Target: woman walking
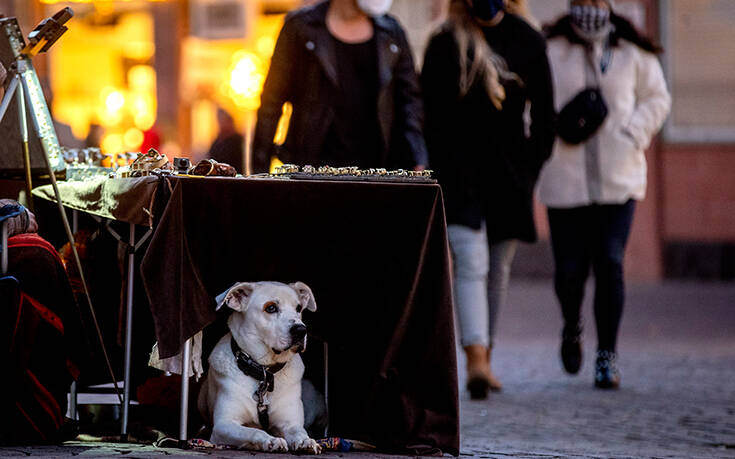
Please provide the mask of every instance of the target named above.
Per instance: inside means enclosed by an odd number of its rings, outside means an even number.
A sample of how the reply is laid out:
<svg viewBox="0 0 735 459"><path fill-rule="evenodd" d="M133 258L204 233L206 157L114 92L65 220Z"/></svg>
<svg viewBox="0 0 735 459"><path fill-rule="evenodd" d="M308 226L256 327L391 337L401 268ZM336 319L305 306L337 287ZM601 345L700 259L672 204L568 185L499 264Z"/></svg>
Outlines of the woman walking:
<svg viewBox="0 0 735 459"><path fill-rule="evenodd" d="M586 280L591 266L595 279L594 310L598 341L595 370L595 386L599 388L617 388L621 380L616 364L616 343L624 301L623 259L636 202L644 198L646 185L646 162L644 152L668 115L670 100L661 67L655 55L660 50L641 34L626 20L614 13L612 0L571 0L569 13L547 29L548 52L560 116L559 134L552 157L542 171L539 187L540 200L547 206L555 264L555 292L560 303L564 320L560 357L567 372L577 374L582 362L581 336L582 324L580 313ZM584 98L596 109L586 113L577 103ZM596 118L601 123L595 131L588 128ZM580 132L578 125L587 126L587 132ZM567 127L568 118L577 120Z"/></svg>
<svg viewBox="0 0 735 459"><path fill-rule="evenodd" d="M468 389L472 398L486 398L488 390L501 390L501 384L491 371L490 359L498 311L505 300L511 265L518 241L536 241L536 231L533 218L532 196L539 170L550 154L553 140L553 105L550 74L543 37L522 19L504 11L504 0L451 0L448 20L431 40L426 52L421 79L425 103L425 130L431 165L444 191L447 213L449 237L455 265L454 288L462 344L467 358Z"/></svg>

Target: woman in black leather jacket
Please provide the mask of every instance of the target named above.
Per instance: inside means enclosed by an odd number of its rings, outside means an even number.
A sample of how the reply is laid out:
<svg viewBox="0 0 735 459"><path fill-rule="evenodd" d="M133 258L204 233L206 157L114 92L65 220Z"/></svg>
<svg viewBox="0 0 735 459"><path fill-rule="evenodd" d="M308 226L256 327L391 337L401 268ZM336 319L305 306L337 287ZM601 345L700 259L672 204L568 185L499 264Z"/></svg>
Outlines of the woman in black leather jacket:
<svg viewBox="0 0 735 459"><path fill-rule="evenodd" d="M287 16L277 42L263 91L253 143L252 172L267 172L272 157L276 156L285 163L340 166L357 166L363 168L420 168L427 165L427 155L422 133L423 111L412 55L403 30L395 19L365 6L371 0L329 0L291 13ZM277 149L273 141L284 102L291 102L293 110L285 143ZM356 24L366 33L340 37L339 24ZM383 7L391 2L381 1Z"/></svg>

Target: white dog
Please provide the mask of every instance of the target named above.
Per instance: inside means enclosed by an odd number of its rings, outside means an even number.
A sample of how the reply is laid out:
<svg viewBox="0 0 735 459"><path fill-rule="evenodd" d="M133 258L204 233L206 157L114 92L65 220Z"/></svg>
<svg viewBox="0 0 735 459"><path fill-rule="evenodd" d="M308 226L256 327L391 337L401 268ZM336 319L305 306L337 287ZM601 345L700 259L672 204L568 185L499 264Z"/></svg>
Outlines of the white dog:
<svg viewBox="0 0 735 459"><path fill-rule="evenodd" d="M217 308L226 305L234 310L228 320L229 332L220 340L209 357L210 368L199 395L198 406L203 416L213 426L211 441L216 444L230 445L240 448L274 452L292 451L319 454L322 448L304 430L304 410L301 397L301 381L305 367L299 354L306 347L306 328L300 316L304 309L315 311L316 305L311 289L303 283L297 282L289 285L273 282L243 283L236 284L217 298Z"/></svg>

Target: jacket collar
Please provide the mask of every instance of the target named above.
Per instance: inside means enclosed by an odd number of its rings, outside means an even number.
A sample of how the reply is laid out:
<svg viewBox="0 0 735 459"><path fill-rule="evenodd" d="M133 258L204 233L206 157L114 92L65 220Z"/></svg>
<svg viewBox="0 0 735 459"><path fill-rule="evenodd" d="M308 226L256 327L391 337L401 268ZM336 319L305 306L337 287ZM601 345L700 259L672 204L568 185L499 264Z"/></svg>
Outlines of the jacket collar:
<svg viewBox="0 0 735 459"><path fill-rule="evenodd" d="M326 26L326 16L329 5L329 1L325 0L311 7L307 7L307 11L305 11L305 18L306 22L316 25ZM371 18L374 25L379 29L385 31L389 31L391 28L391 23L385 15Z"/></svg>
<svg viewBox="0 0 735 459"><path fill-rule="evenodd" d="M324 1L306 9L304 13L304 21L311 29L305 44L307 50L314 52L329 79L335 86L339 84L338 80L336 62L336 53L334 39L328 31L326 23L326 16L330 1ZM397 44L395 44L390 32L393 27L391 21L385 15L370 19L374 27L374 33L377 50L377 59L379 82L379 88L383 87L391 80L393 72L392 68L400 50Z"/></svg>

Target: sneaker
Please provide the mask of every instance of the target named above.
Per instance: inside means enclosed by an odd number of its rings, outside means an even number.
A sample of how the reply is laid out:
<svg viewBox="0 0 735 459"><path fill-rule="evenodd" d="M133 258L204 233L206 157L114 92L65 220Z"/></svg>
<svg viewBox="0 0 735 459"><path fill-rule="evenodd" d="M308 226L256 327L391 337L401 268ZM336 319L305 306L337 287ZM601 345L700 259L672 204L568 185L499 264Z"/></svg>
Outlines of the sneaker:
<svg viewBox="0 0 735 459"><path fill-rule="evenodd" d="M562 334L561 353L561 357L564 368L568 374L576 374L579 372L582 362L581 332L582 331L580 326L571 327L565 326Z"/></svg>
<svg viewBox="0 0 735 459"><path fill-rule="evenodd" d="M598 350L595 367L595 387L602 389L617 389L620 384L620 374L615 363L617 355L614 351Z"/></svg>

